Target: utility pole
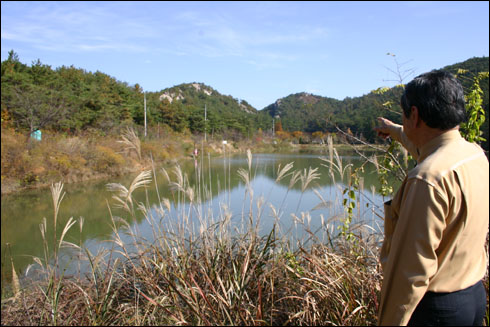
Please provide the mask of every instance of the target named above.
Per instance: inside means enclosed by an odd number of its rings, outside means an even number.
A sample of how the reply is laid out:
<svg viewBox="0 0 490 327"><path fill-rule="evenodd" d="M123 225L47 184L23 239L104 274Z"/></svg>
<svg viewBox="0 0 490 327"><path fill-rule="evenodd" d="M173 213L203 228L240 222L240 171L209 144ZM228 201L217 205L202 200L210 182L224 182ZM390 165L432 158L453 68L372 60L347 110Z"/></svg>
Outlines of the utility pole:
<svg viewBox="0 0 490 327"><path fill-rule="evenodd" d="M275 115L273 118L272 133L274 138L275 134L275 119L280 119L280 116L279 115Z"/></svg>
<svg viewBox="0 0 490 327"><path fill-rule="evenodd" d="M146 92L144 92L144 135L146 138L147 134L147 129L146 112Z"/></svg>
<svg viewBox="0 0 490 327"><path fill-rule="evenodd" d="M204 123L204 129L205 143L206 141L206 129L207 113L207 108L205 103L205 108Z"/></svg>

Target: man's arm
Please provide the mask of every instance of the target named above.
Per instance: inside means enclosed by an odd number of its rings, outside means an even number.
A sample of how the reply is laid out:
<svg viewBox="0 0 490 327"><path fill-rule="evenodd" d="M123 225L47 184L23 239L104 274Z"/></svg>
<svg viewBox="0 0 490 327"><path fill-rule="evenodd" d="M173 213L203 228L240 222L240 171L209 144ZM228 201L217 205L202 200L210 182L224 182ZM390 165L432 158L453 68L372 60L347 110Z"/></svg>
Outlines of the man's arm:
<svg viewBox="0 0 490 327"><path fill-rule="evenodd" d="M376 130L379 136L385 139L388 137L390 137L401 143L410 154L417 160L419 155L416 147L408 138L403 131L403 126L395 123L387 119L382 117L377 118L379 126L375 127L375 132Z"/></svg>

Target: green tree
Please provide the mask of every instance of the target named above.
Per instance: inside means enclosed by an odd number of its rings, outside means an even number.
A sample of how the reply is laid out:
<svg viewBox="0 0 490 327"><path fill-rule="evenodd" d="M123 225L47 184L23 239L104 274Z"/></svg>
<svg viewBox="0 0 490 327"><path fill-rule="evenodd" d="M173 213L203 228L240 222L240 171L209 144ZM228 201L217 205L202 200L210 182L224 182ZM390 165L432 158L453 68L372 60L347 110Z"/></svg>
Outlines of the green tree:
<svg viewBox="0 0 490 327"><path fill-rule="evenodd" d="M159 104L157 109L159 110L164 123L171 127L174 131L181 132L185 130L188 127L187 114L180 104L174 103L169 103L166 99Z"/></svg>
<svg viewBox="0 0 490 327"><path fill-rule="evenodd" d="M484 100L482 99L483 93L480 84L483 79L488 79L489 75L489 72L480 72L473 78L473 84L465 96L467 113L468 120L461 125L461 134L470 142L480 143L486 141L481 130L482 125L485 121L485 111L482 105Z"/></svg>
<svg viewBox="0 0 490 327"><path fill-rule="evenodd" d="M32 85L24 88L16 88L14 91L15 96L11 105L10 111L19 127L28 129L30 133L38 129L54 126L64 117L67 112L64 100L57 91L47 90L38 86Z"/></svg>

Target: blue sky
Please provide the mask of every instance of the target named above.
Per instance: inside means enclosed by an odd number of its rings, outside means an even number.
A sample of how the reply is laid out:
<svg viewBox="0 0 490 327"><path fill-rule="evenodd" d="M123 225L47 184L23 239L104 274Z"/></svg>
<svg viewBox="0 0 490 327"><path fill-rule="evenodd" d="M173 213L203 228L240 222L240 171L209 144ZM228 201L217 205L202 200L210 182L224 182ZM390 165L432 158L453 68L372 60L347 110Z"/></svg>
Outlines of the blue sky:
<svg viewBox="0 0 490 327"><path fill-rule="evenodd" d="M341 100L347 97L361 96L381 86L393 86L397 78L390 70L396 70L395 58L404 70L412 69L414 73L406 78L405 82L421 73L476 57L489 56L489 2L454 1L386 2L241 2L85 2L1 1L1 61L5 60L12 48L19 56L21 61L29 65L37 59L53 68L72 65L93 72L99 70L131 85L140 84L145 91L157 91L183 83L200 82L207 84L223 94L245 100L259 110L281 98L293 93L306 92ZM386 55L392 52L396 57Z"/></svg>

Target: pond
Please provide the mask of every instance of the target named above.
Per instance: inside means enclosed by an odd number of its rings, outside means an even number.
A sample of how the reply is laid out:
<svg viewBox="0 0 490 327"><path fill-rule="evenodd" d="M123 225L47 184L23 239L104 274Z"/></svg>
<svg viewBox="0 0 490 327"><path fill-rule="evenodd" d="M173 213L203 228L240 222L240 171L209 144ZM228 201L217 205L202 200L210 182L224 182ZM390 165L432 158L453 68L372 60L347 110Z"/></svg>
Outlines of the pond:
<svg viewBox="0 0 490 327"><path fill-rule="evenodd" d="M342 200L348 196L343 193L348 184L348 172L363 165L361 184L362 191L356 191L356 204L353 224L366 224L374 232L382 232L382 204L386 200L375 191L379 186L375 167L353 153L340 154L344 175L316 154L253 154L250 167L246 154L218 157L203 156L197 160L186 159L164 168L173 186L161 168L155 169L157 187L154 180L146 186L133 191L134 216L117 207L117 201L112 197L118 193L108 189L107 183L119 183L128 188L137 174L106 180L64 185L64 196L59 209L57 225L58 240L65 225L70 217L77 221L65 236L66 241L86 247L93 253L99 248L109 246L107 241L113 236L111 216L123 218L146 239L151 239L154 231L149 227L148 218L163 219L158 213L164 211L168 228L183 226L189 230L198 230L202 224L209 224L222 218L229 212L230 221L237 226L249 223L250 212L262 235L267 235L274 226L285 232L293 230L298 224L307 223L313 230L325 224L330 224L332 233L338 233L338 227L346 216ZM47 189L26 191L21 194L3 196L1 202L1 246L2 284L10 282L12 273L11 257L18 276L24 276L34 257L45 258L40 225L45 217L47 224L46 237L50 252L53 244L53 202L51 190ZM68 265L72 261L73 250L61 248L67 267L67 274L76 273L76 264ZM281 180L277 181L279 171L291 162L293 166ZM176 183L179 174L178 165L183 177L183 191L179 193ZM308 172L319 174L305 186ZM138 203L144 204L148 209L146 215L138 208ZM298 172L296 184L290 185L294 171ZM84 221L80 229L81 216ZM249 185L245 181L248 177Z"/></svg>

